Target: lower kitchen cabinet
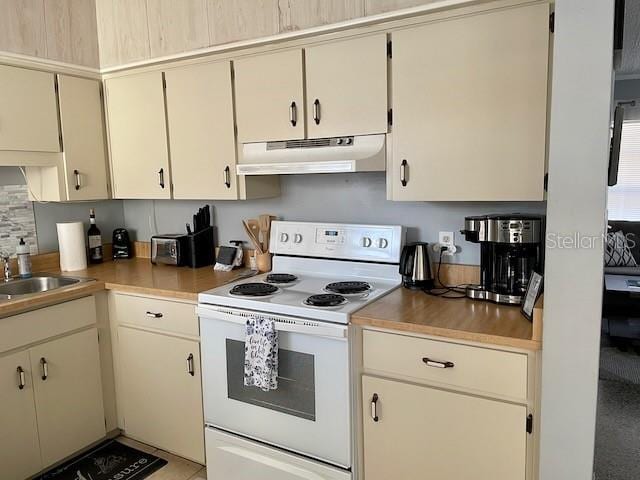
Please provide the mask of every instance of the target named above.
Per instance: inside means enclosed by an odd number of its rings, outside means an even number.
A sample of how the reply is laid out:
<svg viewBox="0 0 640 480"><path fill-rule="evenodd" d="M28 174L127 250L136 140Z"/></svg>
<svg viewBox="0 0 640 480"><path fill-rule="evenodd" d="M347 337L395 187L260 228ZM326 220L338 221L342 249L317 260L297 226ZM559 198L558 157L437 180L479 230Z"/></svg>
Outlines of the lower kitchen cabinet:
<svg viewBox="0 0 640 480"><path fill-rule="evenodd" d="M38 417L38 428L43 466L47 466L91 444L105 435L105 423L97 329L92 329L74 334L30 348L29 353L33 375L33 386Z"/></svg>
<svg viewBox="0 0 640 480"><path fill-rule="evenodd" d="M527 434L525 428L526 410L525 406L391 380L364 375L362 381L363 387L364 437L364 480L374 480L430 478L441 480L525 480Z"/></svg>
<svg viewBox="0 0 640 480"><path fill-rule="evenodd" d="M133 438L195 461L204 464L204 421L203 416L199 342L123 326L118 326L120 399L125 433Z"/></svg>
<svg viewBox="0 0 640 480"><path fill-rule="evenodd" d="M22 480L38 472L41 468L41 462L38 439L38 432L30 361L28 351L23 351L0 358L0 464L2 468L2 477L11 480Z"/></svg>

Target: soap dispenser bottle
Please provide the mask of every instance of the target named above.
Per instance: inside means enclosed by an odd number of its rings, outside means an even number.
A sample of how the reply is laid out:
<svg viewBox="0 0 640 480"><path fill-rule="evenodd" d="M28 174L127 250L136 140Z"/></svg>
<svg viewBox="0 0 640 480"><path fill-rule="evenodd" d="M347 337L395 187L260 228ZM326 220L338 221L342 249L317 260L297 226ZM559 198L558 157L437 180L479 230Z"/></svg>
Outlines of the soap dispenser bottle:
<svg viewBox="0 0 640 480"><path fill-rule="evenodd" d="M24 278L28 278L32 276L32 267L30 255L30 250L29 246L25 243L22 237L16 249L18 263L18 267L19 277Z"/></svg>

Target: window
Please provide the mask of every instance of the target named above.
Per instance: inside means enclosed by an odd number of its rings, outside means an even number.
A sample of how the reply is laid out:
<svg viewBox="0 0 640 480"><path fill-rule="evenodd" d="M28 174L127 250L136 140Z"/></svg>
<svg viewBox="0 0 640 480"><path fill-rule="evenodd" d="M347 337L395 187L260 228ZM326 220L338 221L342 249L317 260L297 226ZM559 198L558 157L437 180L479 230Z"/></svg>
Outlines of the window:
<svg viewBox="0 0 640 480"><path fill-rule="evenodd" d="M640 121L625 121L622 129L618 178L617 185L609 188L608 197L608 217L612 220L640 220Z"/></svg>

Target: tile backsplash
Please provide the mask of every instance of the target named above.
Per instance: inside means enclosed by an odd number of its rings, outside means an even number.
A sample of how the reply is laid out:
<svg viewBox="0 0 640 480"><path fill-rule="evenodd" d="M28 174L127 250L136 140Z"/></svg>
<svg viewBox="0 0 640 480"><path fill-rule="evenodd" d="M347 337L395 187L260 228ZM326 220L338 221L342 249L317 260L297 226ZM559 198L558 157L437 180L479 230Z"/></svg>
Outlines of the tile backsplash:
<svg viewBox="0 0 640 480"><path fill-rule="evenodd" d="M16 247L21 237L29 245L31 254L38 254L38 247L34 211L32 202L28 198L28 193L26 185L6 185L0 187L0 252L6 252L15 255Z"/></svg>

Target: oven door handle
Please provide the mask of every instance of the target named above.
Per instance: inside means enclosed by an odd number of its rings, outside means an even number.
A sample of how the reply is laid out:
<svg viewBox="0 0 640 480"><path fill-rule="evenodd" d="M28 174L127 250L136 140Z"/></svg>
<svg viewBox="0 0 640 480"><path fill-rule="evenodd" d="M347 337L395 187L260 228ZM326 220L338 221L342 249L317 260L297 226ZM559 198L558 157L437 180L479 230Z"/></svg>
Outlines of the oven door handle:
<svg viewBox="0 0 640 480"><path fill-rule="evenodd" d="M328 323L318 322L319 325L310 325L311 321L307 321L286 317L269 314L264 314L256 313L255 316L264 316L274 318L277 331L286 332L297 333L309 335L345 339L347 338L347 326ZM197 313L201 320L215 320L244 325L246 324L247 317L243 315L233 314L200 305L196 308ZM244 312L246 314L251 312Z"/></svg>

